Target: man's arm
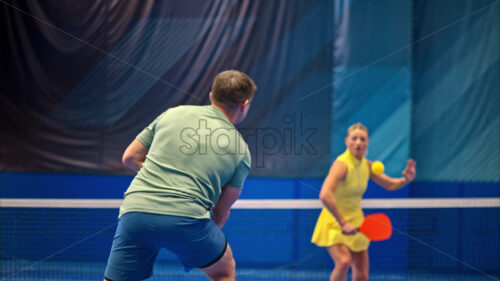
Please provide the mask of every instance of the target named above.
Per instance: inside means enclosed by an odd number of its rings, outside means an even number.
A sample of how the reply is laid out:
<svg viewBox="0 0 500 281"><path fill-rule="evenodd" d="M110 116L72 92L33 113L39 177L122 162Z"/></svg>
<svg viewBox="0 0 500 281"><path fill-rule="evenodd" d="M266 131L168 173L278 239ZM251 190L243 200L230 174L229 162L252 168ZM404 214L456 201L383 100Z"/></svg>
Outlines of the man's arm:
<svg viewBox="0 0 500 281"><path fill-rule="evenodd" d="M236 188L227 184L223 188L218 200L214 207L212 209L213 215L212 219L221 229L229 217L230 213L230 208L236 201L239 197L241 193L241 188Z"/></svg>
<svg viewBox="0 0 500 281"><path fill-rule="evenodd" d="M142 165L145 160L148 150L138 139L134 139L134 141L128 146L123 155L122 159L122 163L129 168L135 171L135 172L139 171L142 166Z"/></svg>

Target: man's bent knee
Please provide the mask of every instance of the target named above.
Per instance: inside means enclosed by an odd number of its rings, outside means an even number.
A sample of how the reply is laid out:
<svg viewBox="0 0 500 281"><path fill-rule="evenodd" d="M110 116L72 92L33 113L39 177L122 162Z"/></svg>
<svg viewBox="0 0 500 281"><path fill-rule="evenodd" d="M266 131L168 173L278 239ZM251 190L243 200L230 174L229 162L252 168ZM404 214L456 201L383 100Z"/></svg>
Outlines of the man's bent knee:
<svg viewBox="0 0 500 281"><path fill-rule="evenodd" d="M226 251L219 261L210 266L201 269L211 280L216 281L231 281L235 280L235 261L233 257L231 249L228 244Z"/></svg>

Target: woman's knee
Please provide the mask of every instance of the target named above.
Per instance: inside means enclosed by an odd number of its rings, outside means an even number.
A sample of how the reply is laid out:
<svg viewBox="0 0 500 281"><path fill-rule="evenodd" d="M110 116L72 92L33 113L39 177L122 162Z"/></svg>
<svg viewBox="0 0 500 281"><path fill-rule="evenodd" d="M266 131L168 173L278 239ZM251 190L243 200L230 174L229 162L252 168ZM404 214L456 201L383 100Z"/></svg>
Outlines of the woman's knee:
<svg viewBox="0 0 500 281"><path fill-rule="evenodd" d="M353 254L353 264L352 268L353 272L353 280L356 281L367 281L369 277L369 264L368 251L363 251L365 252L361 252Z"/></svg>
<svg viewBox="0 0 500 281"><path fill-rule="evenodd" d="M352 261L351 257L348 255L343 255L341 256L335 260L335 267L337 267L340 269L348 270L351 265Z"/></svg>

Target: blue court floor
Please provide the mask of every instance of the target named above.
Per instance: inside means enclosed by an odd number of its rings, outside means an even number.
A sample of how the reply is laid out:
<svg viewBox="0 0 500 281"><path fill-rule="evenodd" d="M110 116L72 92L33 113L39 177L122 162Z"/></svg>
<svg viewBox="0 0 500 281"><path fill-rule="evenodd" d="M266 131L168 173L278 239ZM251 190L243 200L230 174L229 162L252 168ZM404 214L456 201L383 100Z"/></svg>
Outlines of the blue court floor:
<svg viewBox="0 0 500 281"><path fill-rule="evenodd" d="M91 280L102 280L105 263L43 262L37 264L27 261L1 261L1 269L0 280L5 281L64 280L78 280L82 281ZM237 281L277 281L281 280L292 281L324 281L328 280L330 272L328 268L322 271L313 271L273 268L275 269L265 269L237 268ZM491 275L481 274L426 273L424 272L414 273L406 273L372 272L370 276L370 280L384 281L403 280L426 281L442 281L446 280L463 281L491 281L500 280L500 274ZM147 280L201 280L205 281L208 280L201 271L194 270L186 274L181 266L176 265L157 263L155 266L155 272L153 277Z"/></svg>

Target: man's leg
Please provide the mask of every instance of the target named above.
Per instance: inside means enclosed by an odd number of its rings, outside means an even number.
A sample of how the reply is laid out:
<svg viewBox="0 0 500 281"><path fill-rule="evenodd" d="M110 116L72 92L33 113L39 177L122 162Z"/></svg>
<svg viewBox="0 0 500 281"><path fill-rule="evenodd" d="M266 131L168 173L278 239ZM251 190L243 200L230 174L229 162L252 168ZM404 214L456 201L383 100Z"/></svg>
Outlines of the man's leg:
<svg viewBox="0 0 500 281"><path fill-rule="evenodd" d="M148 241L150 234L147 228L149 225L151 214L141 213L126 213L120 219L118 224L104 275L104 280L143 280L152 276L153 272L153 266L159 251L158 247Z"/></svg>
<svg viewBox="0 0 500 281"><path fill-rule="evenodd" d="M228 243L226 250L224 254L218 261L211 265L207 267L200 269L213 281L235 281L235 263L231 249Z"/></svg>

